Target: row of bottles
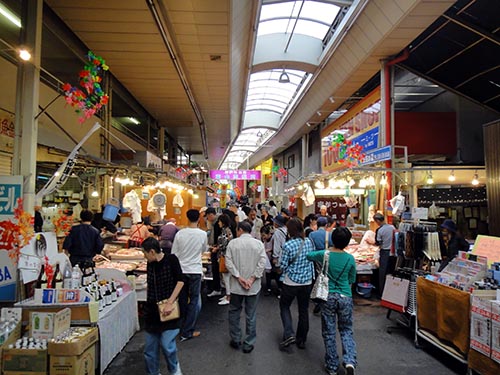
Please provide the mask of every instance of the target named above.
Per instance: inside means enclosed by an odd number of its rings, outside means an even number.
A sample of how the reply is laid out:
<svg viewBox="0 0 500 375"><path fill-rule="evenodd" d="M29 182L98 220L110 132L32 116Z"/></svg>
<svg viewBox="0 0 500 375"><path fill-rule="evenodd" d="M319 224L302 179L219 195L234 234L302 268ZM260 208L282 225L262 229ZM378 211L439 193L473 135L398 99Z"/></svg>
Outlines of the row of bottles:
<svg viewBox="0 0 500 375"><path fill-rule="evenodd" d="M120 288L114 280L109 282L94 283L86 287L85 286L85 291L93 296L94 300L98 301L99 305L99 311L102 311L105 307L110 305L117 301L119 295L121 295Z"/></svg>
<svg viewBox="0 0 500 375"><path fill-rule="evenodd" d="M0 320L0 346L8 339L12 331L16 328L17 324L16 320L15 319L11 319L9 320Z"/></svg>

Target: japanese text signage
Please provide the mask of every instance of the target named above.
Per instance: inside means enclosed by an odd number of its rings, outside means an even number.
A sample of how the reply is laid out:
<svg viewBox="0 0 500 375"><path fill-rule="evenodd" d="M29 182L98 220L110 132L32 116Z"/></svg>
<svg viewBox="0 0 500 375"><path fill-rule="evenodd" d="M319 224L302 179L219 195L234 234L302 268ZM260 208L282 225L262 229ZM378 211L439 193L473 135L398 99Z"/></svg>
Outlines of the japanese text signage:
<svg viewBox="0 0 500 375"><path fill-rule="evenodd" d="M325 205L327 208L327 214L331 216L335 220L341 221L346 219L346 215L347 209L347 205L343 197L316 197L315 204L315 213L319 215L321 206Z"/></svg>
<svg viewBox="0 0 500 375"><path fill-rule="evenodd" d="M210 178L216 180L261 180L261 171L255 170L210 170Z"/></svg>
<svg viewBox="0 0 500 375"><path fill-rule="evenodd" d="M339 148L332 147L332 142L338 134L342 134L345 140L350 140L353 145L358 144L363 147L363 153L373 150L379 147L379 130L381 103L380 96L380 89L376 89L339 118L327 126L322 132L322 140L321 144L322 150L322 173L330 173L346 168L345 165L339 162L341 156Z"/></svg>
<svg viewBox="0 0 500 375"><path fill-rule="evenodd" d="M22 198L22 183L23 181L22 176L0 176L0 220L7 220L13 217L18 198Z"/></svg>
<svg viewBox="0 0 500 375"><path fill-rule="evenodd" d="M5 232L1 222L7 222L12 219L14 219L14 210L16 207L18 199L22 197L22 184L23 180L22 176L0 176L0 235ZM13 261L9 256L9 253L5 247L5 242L1 241L0 244L0 301L15 301L16 297L16 288L17 272L16 267Z"/></svg>
<svg viewBox="0 0 500 375"><path fill-rule="evenodd" d="M368 165L383 161L390 160L391 160L391 146L385 146L387 147L378 148L366 153L365 156L364 160L359 164L361 165Z"/></svg>
<svg viewBox="0 0 500 375"><path fill-rule="evenodd" d="M363 152L367 153L366 152L377 148L378 146L379 131L379 127L374 127L376 128L371 129L363 134L352 139L352 143L354 144L358 144L363 147Z"/></svg>

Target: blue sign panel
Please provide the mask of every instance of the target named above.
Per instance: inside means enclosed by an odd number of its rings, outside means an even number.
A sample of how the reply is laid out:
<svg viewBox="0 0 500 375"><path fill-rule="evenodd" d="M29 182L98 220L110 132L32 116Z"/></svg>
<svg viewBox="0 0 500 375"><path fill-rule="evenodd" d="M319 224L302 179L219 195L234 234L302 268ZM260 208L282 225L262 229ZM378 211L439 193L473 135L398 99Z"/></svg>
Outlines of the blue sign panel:
<svg viewBox="0 0 500 375"><path fill-rule="evenodd" d="M358 144L363 147L363 151L367 151L376 149L378 146L379 128L377 125L376 127L364 133L363 134L352 139L352 144Z"/></svg>
<svg viewBox="0 0 500 375"><path fill-rule="evenodd" d="M386 147L379 148L366 153L364 161L359 164L361 165L368 165L383 161L391 160L391 146L384 146Z"/></svg>

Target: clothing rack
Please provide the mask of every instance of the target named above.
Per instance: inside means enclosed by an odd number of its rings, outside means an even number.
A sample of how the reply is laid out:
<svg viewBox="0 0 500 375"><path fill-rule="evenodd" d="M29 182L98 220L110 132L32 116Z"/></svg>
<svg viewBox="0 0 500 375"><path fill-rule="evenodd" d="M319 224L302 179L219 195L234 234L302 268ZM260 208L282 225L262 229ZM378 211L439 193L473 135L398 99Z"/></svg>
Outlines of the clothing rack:
<svg viewBox="0 0 500 375"><path fill-rule="evenodd" d="M413 220L405 220L400 223L398 233L397 231L396 252L398 257L397 266L406 266L414 269L418 269L422 268L425 256L431 261L439 261L441 257L437 227L437 223L429 221L415 219Z"/></svg>

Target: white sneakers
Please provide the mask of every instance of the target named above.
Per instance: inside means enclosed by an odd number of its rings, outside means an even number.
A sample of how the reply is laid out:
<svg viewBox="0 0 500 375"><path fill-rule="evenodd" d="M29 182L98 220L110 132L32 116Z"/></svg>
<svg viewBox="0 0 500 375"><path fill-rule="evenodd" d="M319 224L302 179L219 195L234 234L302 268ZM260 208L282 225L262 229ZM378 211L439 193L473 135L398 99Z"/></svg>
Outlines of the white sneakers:
<svg viewBox="0 0 500 375"><path fill-rule="evenodd" d="M229 299L225 296L223 298L222 297L218 303L218 305L226 305L230 304L230 303Z"/></svg>
<svg viewBox="0 0 500 375"><path fill-rule="evenodd" d="M221 291L217 291L215 290L213 291L206 296L210 298L211 297L219 296L223 293Z"/></svg>
<svg viewBox="0 0 500 375"><path fill-rule="evenodd" d="M355 371L355 368L353 364L347 364L345 365L346 373L348 375L354 375Z"/></svg>

